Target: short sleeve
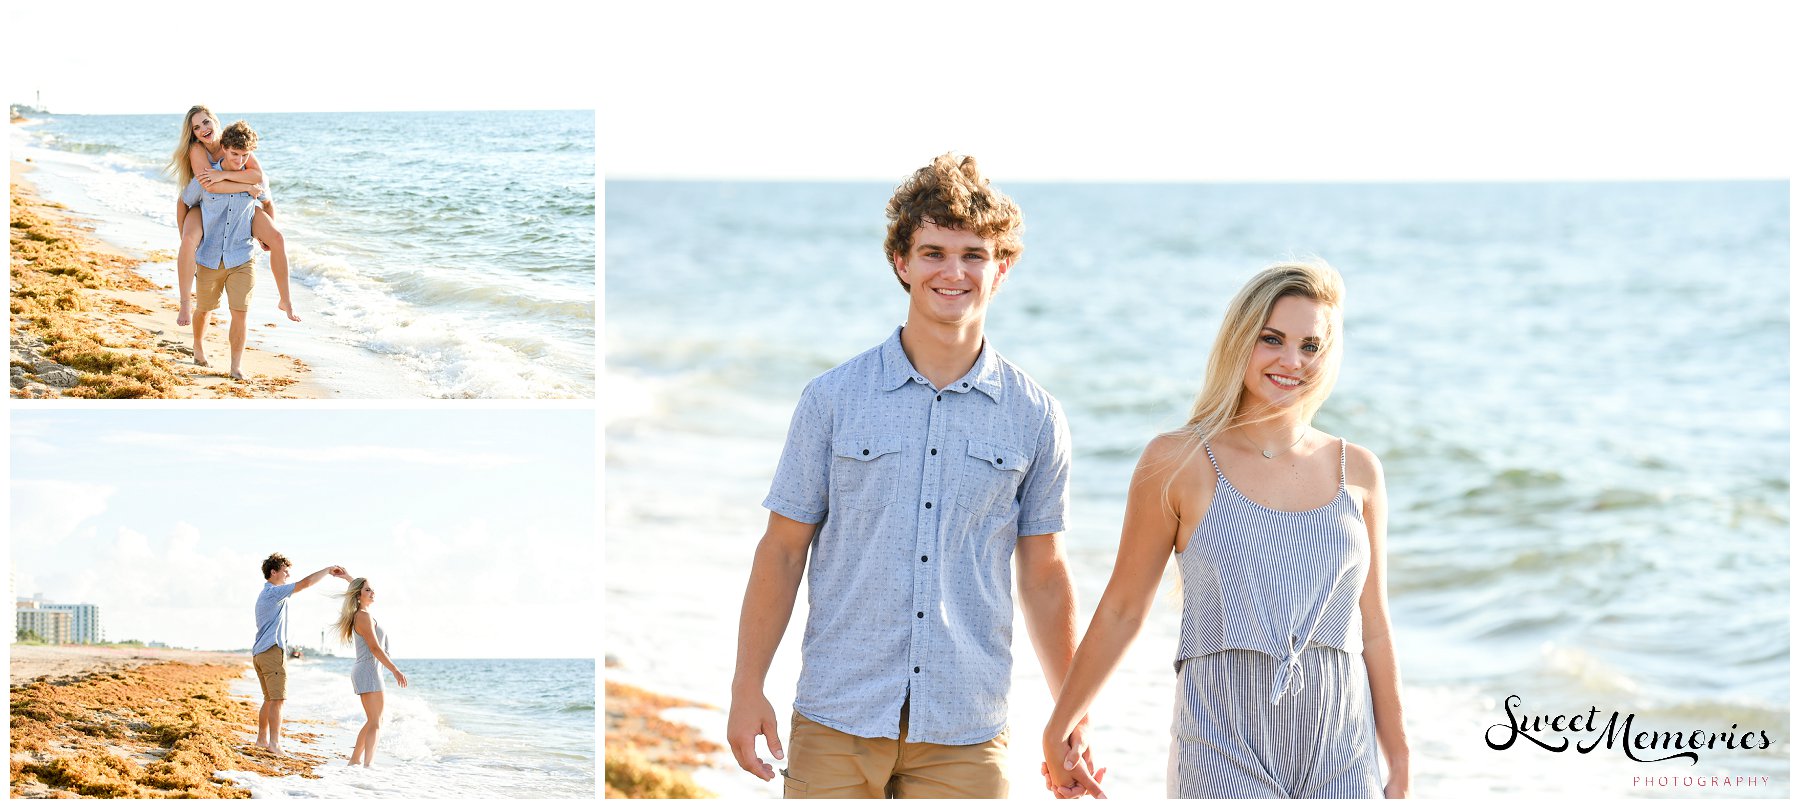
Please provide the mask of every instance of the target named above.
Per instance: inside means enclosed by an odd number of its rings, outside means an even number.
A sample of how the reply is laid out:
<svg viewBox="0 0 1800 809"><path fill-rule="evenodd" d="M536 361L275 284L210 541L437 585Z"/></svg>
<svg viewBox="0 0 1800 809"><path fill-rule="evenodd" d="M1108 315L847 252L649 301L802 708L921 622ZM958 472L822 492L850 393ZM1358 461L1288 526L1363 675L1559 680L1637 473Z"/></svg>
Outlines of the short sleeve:
<svg viewBox="0 0 1800 809"><path fill-rule="evenodd" d="M790 424L785 445L768 495L763 502L764 507L789 519L808 524L817 524L823 520L828 510L828 495L832 432L832 408L818 380L814 380L803 392Z"/></svg>
<svg viewBox="0 0 1800 809"><path fill-rule="evenodd" d="M1056 533L1066 530L1069 499L1069 482L1072 465L1072 445L1066 421L1059 403L1052 400L1045 426L1040 431L1035 457L1021 486L1018 536L1031 536Z"/></svg>
<svg viewBox="0 0 1800 809"><path fill-rule="evenodd" d="M198 205L200 201L202 194L200 183L197 179L192 179L184 188L181 195L181 201L185 204L191 207Z"/></svg>
<svg viewBox="0 0 1800 809"><path fill-rule="evenodd" d="M270 593L273 599L278 601L288 598L293 592L297 583L289 583L287 584L271 586Z"/></svg>

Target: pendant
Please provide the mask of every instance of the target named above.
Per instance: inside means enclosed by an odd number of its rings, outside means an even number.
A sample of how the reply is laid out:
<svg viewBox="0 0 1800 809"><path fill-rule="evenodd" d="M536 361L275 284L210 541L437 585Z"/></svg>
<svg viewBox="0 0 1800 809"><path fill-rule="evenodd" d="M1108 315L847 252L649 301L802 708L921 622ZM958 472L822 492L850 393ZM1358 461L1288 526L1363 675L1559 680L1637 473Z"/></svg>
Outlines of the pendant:
<svg viewBox="0 0 1800 809"><path fill-rule="evenodd" d="M1261 453L1265 459L1272 459L1276 453L1270 450L1262 450Z"/></svg>

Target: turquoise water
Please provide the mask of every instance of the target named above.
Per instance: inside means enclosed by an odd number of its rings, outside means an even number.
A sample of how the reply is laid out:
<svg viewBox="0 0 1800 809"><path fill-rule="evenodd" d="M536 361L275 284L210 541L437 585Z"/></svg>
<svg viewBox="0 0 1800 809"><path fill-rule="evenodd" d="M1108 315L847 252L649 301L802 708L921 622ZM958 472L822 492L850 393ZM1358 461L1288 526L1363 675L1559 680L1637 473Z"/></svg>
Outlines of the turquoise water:
<svg viewBox="0 0 1800 809"><path fill-rule="evenodd" d="M1775 788L1743 796L1786 795L1789 697L1789 209L1785 182L1582 184L1002 185L1026 211L1025 252L988 315L989 339L1062 401L1076 447L1069 554L1083 611L1091 611L1110 572L1129 474L1148 437L1182 423L1227 299L1255 269L1290 255L1319 254L1343 271L1349 292L1343 377L1316 424L1370 448L1383 459L1390 496L1390 593L1411 722L1415 782L1427 796L1465 793L1631 795L1631 775L1666 772L1622 758L1489 751L1480 739L1512 692L1543 712L1636 711L1640 724L1664 730L1764 727L1779 743L1769 751L1713 751L1696 771L1774 777ZM609 622L607 647L627 673L726 704L738 605L765 514L760 508L796 397L808 379L887 337L907 304L881 253L887 184L607 182L607 611L659 619ZM1112 774L1122 793L1160 797L1170 698L1175 606L1161 604L1095 715L1125 763ZM1015 648L1014 738L1036 738L1044 698L1031 651ZM771 700L791 695L796 639L789 637L768 680ZM1018 749L1015 782L1035 772L1035 750ZM670 632L698 640L673 646L655 641ZM1519 777L1556 770L1557 781Z"/></svg>
<svg viewBox="0 0 1800 809"><path fill-rule="evenodd" d="M363 113L254 113L215 110L223 124L243 117L261 136L257 154L268 175L293 262L293 277L321 316L305 326L392 362L423 395L451 397L584 397L593 395L595 213L593 112L580 111ZM109 211L168 226L166 250L176 246L173 218L174 183L159 173L178 137L180 110L161 116L53 116L24 128L34 144L83 156L97 173L87 180L88 194Z"/></svg>
<svg viewBox="0 0 1800 809"><path fill-rule="evenodd" d="M325 758L314 779L233 773L228 777L252 790L256 797L433 797L592 798L595 794L595 685L593 660L553 659L446 660L394 658L410 682L404 689L389 674L383 693L384 709L373 769L344 766L367 715L349 683L350 658L291 660L285 718L296 723L287 730L317 734L315 739L293 739L296 749ZM245 696L254 693L255 683L248 677L238 683Z"/></svg>

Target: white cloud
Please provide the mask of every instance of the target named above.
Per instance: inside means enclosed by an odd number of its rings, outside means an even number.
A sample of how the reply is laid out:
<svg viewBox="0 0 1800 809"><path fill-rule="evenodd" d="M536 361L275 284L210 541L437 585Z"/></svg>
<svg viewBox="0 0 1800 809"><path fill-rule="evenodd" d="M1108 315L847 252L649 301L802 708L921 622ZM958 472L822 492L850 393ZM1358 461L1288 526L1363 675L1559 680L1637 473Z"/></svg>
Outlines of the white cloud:
<svg viewBox="0 0 1800 809"><path fill-rule="evenodd" d="M14 480L11 484L10 540L14 547L49 546L69 538L84 522L105 512L110 498L117 492L117 488L109 485L49 480Z"/></svg>
<svg viewBox="0 0 1800 809"><path fill-rule="evenodd" d="M373 445L282 446L239 436L210 436L203 442L196 442L188 435L126 431L109 434L99 439L104 443L155 449L177 450L197 460L283 462L318 464L364 463L373 464L404 464L486 468L515 465L526 461L521 456L489 452Z"/></svg>

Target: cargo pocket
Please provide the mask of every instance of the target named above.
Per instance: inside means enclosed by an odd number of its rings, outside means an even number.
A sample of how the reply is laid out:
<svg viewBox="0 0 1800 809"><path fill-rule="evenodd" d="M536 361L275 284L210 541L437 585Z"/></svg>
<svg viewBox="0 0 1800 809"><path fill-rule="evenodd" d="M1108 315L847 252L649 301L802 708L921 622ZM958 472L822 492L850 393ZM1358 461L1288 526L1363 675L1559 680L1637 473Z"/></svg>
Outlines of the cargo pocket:
<svg viewBox="0 0 1800 809"><path fill-rule="evenodd" d="M858 511L879 511L897 500L897 486L900 475L900 439L892 437L863 436L834 439L828 509L845 508Z"/></svg>
<svg viewBox="0 0 1800 809"><path fill-rule="evenodd" d="M784 782L784 798L804 798L808 797L808 787L807 783L793 778L787 775L787 771L783 769L782 773Z"/></svg>
<svg viewBox="0 0 1800 809"><path fill-rule="evenodd" d="M964 457L958 487L958 503L979 517L997 508L1008 508L1007 501L1016 498L1029 462L1024 453L1004 445L982 441L970 440Z"/></svg>

